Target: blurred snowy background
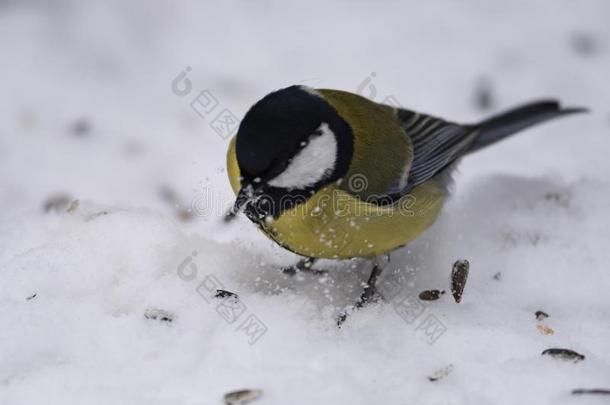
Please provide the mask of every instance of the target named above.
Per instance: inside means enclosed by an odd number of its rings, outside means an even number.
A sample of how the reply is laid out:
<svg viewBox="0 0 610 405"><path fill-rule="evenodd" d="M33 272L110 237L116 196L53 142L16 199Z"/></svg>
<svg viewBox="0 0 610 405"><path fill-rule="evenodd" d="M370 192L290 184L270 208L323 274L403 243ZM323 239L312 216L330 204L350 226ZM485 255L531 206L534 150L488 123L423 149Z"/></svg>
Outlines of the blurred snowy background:
<svg viewBox="0 0 610 405"><path fill-rule="evenodd" d="M0 0L0 404L218 404L227 391L243 388L263 389L257 404L509 404L606 403L608 396L571 394L574 388L610 388L610 215L610 4L605 0L374 2L257 2ZM357 91L380 102L390 95L407 107L467 123L530 99L555 96L567 105L589 107L593 112L544 124L464 160L456 177L456 192L438 223L417 241L394 256L385 281L400 280L410 292L447 287L452 262L461 257L471 261L471 273L461 305L453 302L449 294L423 306L418 319L404 319L395 302L382 302L357 312L339 329L333 324L338 311L355 300L370 268L366 262L326 263L329 276L287 278L276 271L296 258L274 246L243 218L226 228L218 218L232 201L224 166L227 140L213 129L215 117L225 109L238 118L265 93L293 84ZM199 293L216 282L239 294L242 312L226 314L218 301ZM547 347L571 348L587 357L578 363L540 356ZM209 115L197 115L190 103L204 91L219 103ZM188 95L176 95L171 82L184 71L192 87ZM431 334L421 323L434 318L442 333ZM438 382L427 379L439 369L452 370ZM533 314L540 309L551 316L539 322Z"/></svg>

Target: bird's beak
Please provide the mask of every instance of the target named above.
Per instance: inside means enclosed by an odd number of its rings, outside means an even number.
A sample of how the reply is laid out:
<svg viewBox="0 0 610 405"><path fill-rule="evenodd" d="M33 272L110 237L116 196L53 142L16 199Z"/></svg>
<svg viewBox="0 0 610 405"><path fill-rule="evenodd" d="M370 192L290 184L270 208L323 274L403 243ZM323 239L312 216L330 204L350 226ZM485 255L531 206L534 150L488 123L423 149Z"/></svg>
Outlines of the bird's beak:
<svg viewBox="0 0 610 405"><path fill-rule="evenodd" d="M233 206L227 213L224 219L226 223L232 220L240 213L244 210L248 203L254 199L255 191L254 187L250 184L247 184L240 189L237 196Z"/></svg>

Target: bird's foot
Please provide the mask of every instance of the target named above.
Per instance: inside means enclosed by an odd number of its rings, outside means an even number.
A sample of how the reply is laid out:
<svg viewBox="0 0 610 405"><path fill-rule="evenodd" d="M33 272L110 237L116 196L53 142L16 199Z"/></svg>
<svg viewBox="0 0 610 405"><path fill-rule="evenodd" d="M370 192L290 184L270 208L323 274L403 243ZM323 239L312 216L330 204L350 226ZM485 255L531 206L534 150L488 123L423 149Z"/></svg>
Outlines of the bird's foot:
<svg viewBox="0 0 610 405"><path fill-rule="evenodd" d="M377 280L383 270L389 261L389 255L384 255L375 259L373 268L365 287L360 297L353 307L349 310L343 311L339 316L337 320L337 326L340 327L351 313L358 309L363 307L368 304L376 302L383 297L378 291L376 287Z"/></svg>
<svg viewBox="0 0 610 405"><path fill-rule="evenodd" d="M340 313L337 319L337 326L341 327L342 325L353 312L370 304L377 302L384 298L374 285L367 284L363 292L360 297L352 307Z"/></svg>
<svg viewBox="0 0 610 405"><path fill-rule="evenodd" d="M286 274L287 275L293 276L299 273L308 273L313 275L322 276L320 275L325 275L329 272L326 270L314 269L310 268L306 269L300 269L295 266L288 266L290 267L283 268L281 269L282 273Z"/></svg>
<svg viewBox="0 0 610 405"><path fill-rule="evenodd" d="M374 303L378 301L383 298L377 289L375 285L367 284L363 292L358 300L355 305L356 308L360 308L370 303Z"/></svg>
<svg viewBox="0 0 610 405"><path fill-rule="evenodd" d="M301 260L295 264L291 266L281 269L282 273L292 276L296 275L298 273L307 273L319 276L321 275L325 275L329 272L327 270L323 270L315 269L312 267L316 260L315 258L306 258Z"/></svg>

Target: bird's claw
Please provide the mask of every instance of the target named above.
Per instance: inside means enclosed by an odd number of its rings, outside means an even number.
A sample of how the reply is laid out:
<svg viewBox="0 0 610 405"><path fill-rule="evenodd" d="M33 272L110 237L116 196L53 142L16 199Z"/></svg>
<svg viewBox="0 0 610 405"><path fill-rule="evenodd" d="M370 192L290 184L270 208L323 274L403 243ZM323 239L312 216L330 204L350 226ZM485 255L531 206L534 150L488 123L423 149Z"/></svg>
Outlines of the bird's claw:
<svg viewBox="0 0 610 405"><path fill-rule="evenodd" d="M328 274L327 270L314 269L310 267L308 268L299 268L298 266L294 265L295 266L291 266L281 269L282 273L292 276L296 275L298 273L308 273L314 275L320 276Z"/></svg>
<svg viewBox="0 0 610 405"><path fill-rule="evenodd" d="M316 260L315 258L304 258L295 264L291 266L282 269L283 273L288 275L293 276L300 272L313 274L314 275L325 275L329 272L327 270L323 270L313 269L312 267Z"/></svg>

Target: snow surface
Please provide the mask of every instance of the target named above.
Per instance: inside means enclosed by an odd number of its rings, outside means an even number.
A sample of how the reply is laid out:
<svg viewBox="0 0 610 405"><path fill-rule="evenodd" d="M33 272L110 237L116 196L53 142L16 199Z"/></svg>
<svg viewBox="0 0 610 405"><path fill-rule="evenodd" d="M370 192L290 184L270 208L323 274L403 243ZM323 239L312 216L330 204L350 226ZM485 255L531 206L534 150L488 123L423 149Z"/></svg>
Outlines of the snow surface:
<svg viewBox="0 0 610 405"><path fill-rule="evenodd" d="M610 388L610 216L609 139L610 5L606 0L573 2L569 0L392 2L229 2L18 1L0 0L0 336L0 404L220 404L226 391L255 387L265 391L256 404L607 404L608 397L570 395L574 388ZM209 126L224 107L240 118L252 103L272 90L293 84L358 91L380 102L391 95L405 106L466 123L532 98L556 97L571 105L591 107L592 113L540 126L464 160L456 177L455 194L440 220L424 236L394 256L381 282L399 282L407 299L428 288L447 289L451 264L460 257L472 264L462 303L455 304L449 294L424 306L421 316L409 323L399 315L399 298L372 305L353 314L339 330L334 323L338 311L356 300L370 267L365 262L323 263L329 276L283 277L276 269L297 259L270 243L244 217L225 227L219 219L232 202L223 162L228 141ZM587 356L577 364L540 355L549 347L569 348ZM240 295L240 301L211 299L203 292L215 282ZM266 332L255 341L239 326L252 314L265 325ZM490 84L493 106L485 112L475 107L475 88ZM183 97L172 91L171 81L187 67L192 90ZM419 325L423 319L437 319L446 330L434 343ZM216 308L233 303L246 311L233 323L226 322ZM434 383L426 378L447 367L449 374ZM173 318L172 323L143 316L156 312ZM206 116L210 92L219 104ZM547 320L535 321L537 309L551 314ZM543 334L538 325L550 326L554 334ZM197 97L199 114L189 104Z"/></svg>

